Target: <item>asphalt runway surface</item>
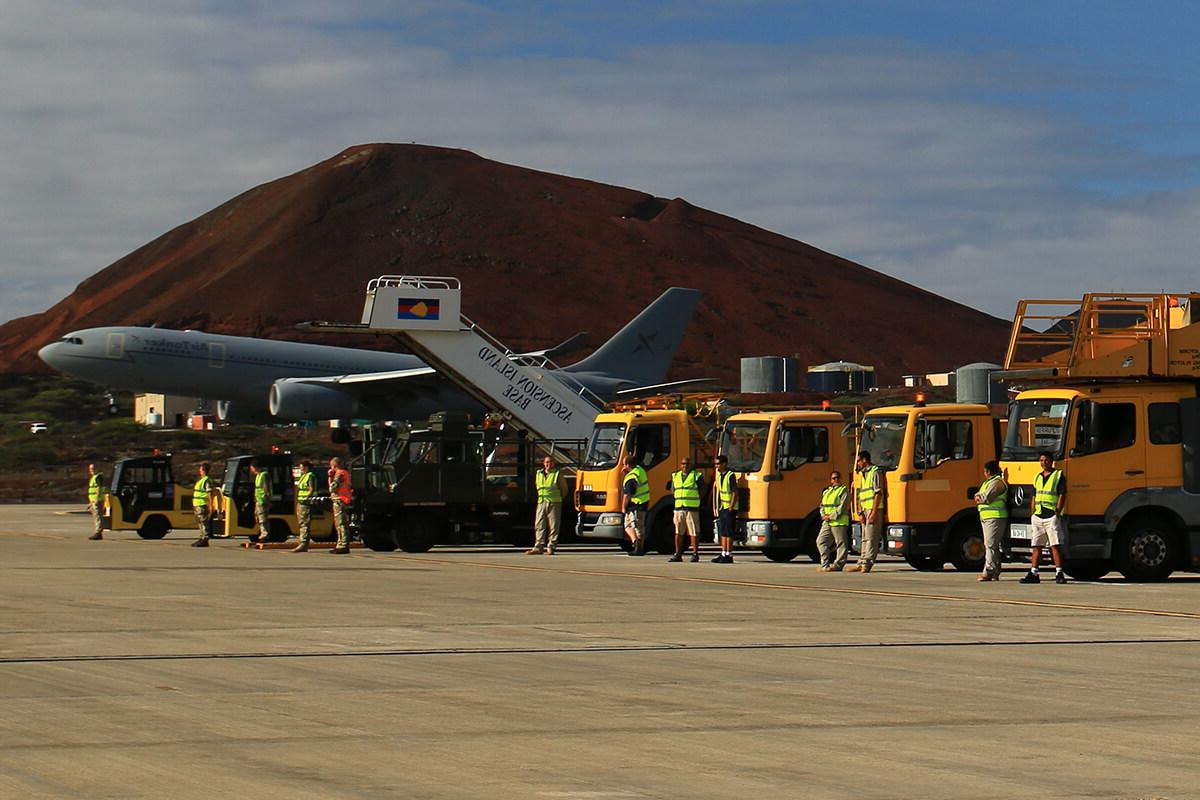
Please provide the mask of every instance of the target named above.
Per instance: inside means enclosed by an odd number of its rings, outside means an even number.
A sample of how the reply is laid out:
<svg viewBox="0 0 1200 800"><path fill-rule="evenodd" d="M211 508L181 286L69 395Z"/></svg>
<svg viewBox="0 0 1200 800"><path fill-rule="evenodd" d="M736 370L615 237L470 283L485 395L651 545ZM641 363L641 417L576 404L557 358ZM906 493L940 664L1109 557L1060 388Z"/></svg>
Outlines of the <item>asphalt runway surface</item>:
<svg viewBox="0 0 1200 800"><path fill-rule="evenodd" d="M1116 577L1093 583L1019 585L1023 568L1013 564L996 584L957 572L917 573L898 561L882 560L871 574L820 574L807 560L776 565L749 551L731 565L675 563L657 555L634 559L606 547L570 546L551 558L498 547L436 549L426 554L247 551L233 540L194 550L190 530L149 542L123 532L88 542L90 519L75 506L6 505L0 516L0 798L1163 798L1199 798L1200 575L1180 574L1161 584L1129 584Z"/></svg>

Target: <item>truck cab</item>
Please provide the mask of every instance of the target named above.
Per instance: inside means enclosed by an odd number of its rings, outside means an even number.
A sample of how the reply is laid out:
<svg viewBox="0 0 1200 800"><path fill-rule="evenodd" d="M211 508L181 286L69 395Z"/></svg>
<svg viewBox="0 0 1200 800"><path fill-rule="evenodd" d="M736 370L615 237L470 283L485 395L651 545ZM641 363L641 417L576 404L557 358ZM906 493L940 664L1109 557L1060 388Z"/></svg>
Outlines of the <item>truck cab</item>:
<svg viewBox="0 0 1200 800"><path fill-rule="evenodd" d="M115 462L102 520L102 526L114 531L135 530L142 539L162 539L169 530L195 527L195 518L192 510L190 486L178 486L174 481L171 455L155 455L123 459Z"/></svg>
<svg viewBox="0 0 1200 800"><path fill-rule="evenodd" d="M665 554L674 552L673 497L665 488L684 456L690 457L694 466L704 472L706 483L711 486L713 453L702 426L683 408L647 408L643 410L612 411L598 414L576 479L577 535L582 538L611 540L625 546L622 500L623 461L626 453L632 453L637 461L647 472L650 492L646 526L648 545ZM711 514L701 514L701 525L711 531Z"/></svg>
<svg viewBox="0 0 1200 800"><path fill-rule="evenodd" d="M1066 488L1063 544L1064 570L1076 579L1095 580L1115 568L1130 580L1160 580L1176 569L1200 569L1200 411L1195 382L1124 381L1038 388L1021 392L1013 403L1001 460L1010 484L1010 544L1014 553L1030 552L1030 505L1040 452L1050 452L1063 475Z"/></svg>
<svg viewBox="0 0 1200 800"><path fill-rule="evenodd" d="M748 547L760 548L768 559L779 562L790 561L803 552L817 562L816 540L820 529L820 497L833 469L848 477L850 466L849 443L840 436L846 422L840 413L814 410L779 411L738 413L728 418L723 426L720 450L728 459L729 469L739 476L738 532Z"/></svg>
<svg viewBox="0 0 1200 800"><path fill-rule="evenodd" d="M936 403L927 405L920 401L913 404L877 408L867 412L859 426L859 449L871 454L871 463L885 472L886 522L881 545L882 552L903 557L909 565L920 570L940 570L948 560L959 571L980 571L986 554L974 496L983 481L983 464L998 457L1001 425L986 404ZM857 491L862 478L856 471L851 491ZM854 540L861 540L860 524L854 523Z"/></svg>

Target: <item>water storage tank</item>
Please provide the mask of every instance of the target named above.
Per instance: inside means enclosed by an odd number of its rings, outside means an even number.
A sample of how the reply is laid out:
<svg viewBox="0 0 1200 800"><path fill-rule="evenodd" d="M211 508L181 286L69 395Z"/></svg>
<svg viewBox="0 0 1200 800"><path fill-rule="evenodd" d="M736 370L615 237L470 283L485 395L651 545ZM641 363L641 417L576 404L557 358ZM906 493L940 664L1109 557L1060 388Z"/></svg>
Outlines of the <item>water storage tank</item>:
<svg viewBox="0 0 1200 800"><path fill-rule="evenodd" d="M798 367L795 358L766 356L741 358L741 393L772 393L794 391L797 387L796 379Z"/></svg>
<svg viewBox="0 0 1200 800"><path fill-rule="evenodd" d="M851 362L837 361L808 368L807 387L811 390L826 393L855 392L863 392L875 387L876 383L874 366L866 366Z"/></svg>
<svg viewBox="0 0 1200 800"><path fill-rule="evenodd" d="M985 362L978 362L960 367L956 372L956 402L963 403L1000 404L1007 402L1007 394L1004 387L997 381L991 379L991 373L1002 369L1001 365Z"/></svg>
<svg viewBox="0 0 1200 800"><path fill-rule="evenodd" d="M145 422L146 427L155 427L159 428L163 427L163 415L155 412L146 413Z"/></svg>

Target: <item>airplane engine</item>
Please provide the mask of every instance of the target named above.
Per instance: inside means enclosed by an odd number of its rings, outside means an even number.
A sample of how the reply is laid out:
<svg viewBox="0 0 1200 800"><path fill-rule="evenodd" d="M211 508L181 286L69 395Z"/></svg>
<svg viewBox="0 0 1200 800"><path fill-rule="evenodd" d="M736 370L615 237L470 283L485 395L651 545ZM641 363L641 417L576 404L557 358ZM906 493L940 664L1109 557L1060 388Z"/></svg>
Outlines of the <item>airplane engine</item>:
<svg viewBox="0 0 1200 800"><path fill-rule="evenodd" d="M265 409L224 401L217 401L217 416L223 422L230 424L266 424L274 421Z"/></svg>
<svg viewBox="0 0 1200 800"><path fill-rule="evenodd" d="M269 406L272 415L278 418L297 420L349 419L357 416L358 404L354 397L338 389L329 386L299 382L277 381L271 386Z"/></svg>

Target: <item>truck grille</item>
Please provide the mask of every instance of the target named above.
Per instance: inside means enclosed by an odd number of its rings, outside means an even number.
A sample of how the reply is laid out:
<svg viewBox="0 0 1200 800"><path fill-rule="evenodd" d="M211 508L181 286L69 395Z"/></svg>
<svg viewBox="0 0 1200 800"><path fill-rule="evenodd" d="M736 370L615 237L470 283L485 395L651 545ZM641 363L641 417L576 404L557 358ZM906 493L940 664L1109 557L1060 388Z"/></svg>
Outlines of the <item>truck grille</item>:
<svg viewBox="0 0 1200 800"><path fill-rule="evenodd" d="M607 492L603 491L579 491L579 506L604 506L607 500Z"/></svg>

